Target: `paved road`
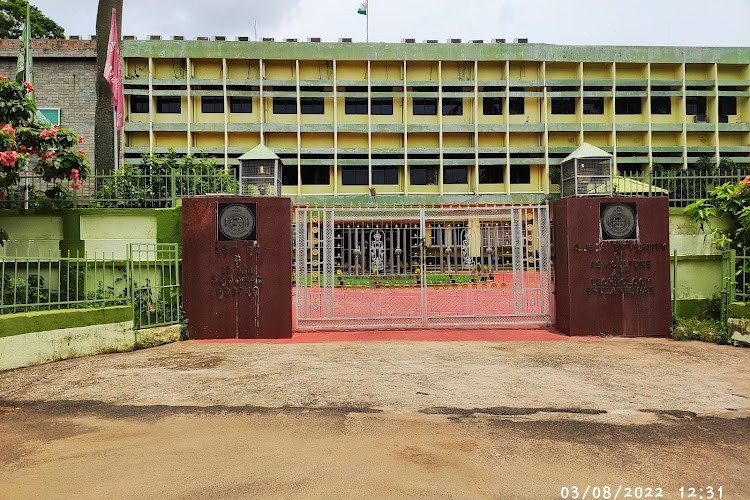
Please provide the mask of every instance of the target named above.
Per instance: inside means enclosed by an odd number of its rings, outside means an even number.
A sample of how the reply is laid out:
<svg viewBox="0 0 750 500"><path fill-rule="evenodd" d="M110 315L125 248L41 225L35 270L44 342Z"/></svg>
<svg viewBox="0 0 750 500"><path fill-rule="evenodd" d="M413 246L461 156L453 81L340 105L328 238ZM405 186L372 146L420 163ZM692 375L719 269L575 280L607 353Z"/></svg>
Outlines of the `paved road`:
<svg viewBox="0 0 750 500"><path fill-rule="evenodd" d="M588 497L608 485L624 499L629 487L662 488L663 498L679 498L679 486L722 486L724 498L750 498L750 477L745 473L750 454L750 350L688 342L610 339L593 342L397 342L272 345L182 343L134 353L105 355L0 373L0 498L478 498L533 499L560 498L566 486L590 487Z"/></svg>

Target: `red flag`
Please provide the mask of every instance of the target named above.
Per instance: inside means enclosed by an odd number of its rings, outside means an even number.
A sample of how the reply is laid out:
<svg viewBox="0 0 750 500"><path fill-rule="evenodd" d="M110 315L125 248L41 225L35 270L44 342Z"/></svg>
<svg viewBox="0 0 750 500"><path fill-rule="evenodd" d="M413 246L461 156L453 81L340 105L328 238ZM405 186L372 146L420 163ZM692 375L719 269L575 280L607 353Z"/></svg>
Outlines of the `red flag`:
<svg viewBox="0 0 750 500"><path fill-rule="evenodd" d="M107 57L104 70L104 78L109 82L112 93L112 106L116 113L116 126L118 130L123 128L124 122L124 100L122 74L119 40L117 28L117 22L116 9L112 9L111 27L108 44Z"/></svg>

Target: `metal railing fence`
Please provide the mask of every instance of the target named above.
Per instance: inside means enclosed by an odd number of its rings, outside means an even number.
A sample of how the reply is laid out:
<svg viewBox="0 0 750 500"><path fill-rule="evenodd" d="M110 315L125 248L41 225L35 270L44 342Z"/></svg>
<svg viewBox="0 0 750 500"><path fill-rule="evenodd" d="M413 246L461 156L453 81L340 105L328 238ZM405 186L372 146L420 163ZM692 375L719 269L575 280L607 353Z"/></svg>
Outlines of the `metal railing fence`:
<svg viewBox="0 0 750 500"><path fill-rule="evenodd" d="M123 305L133 305L134 328L139 329L178 323L181 321L181 259L178 244L128 244L126 259L118 258L113 255L95 254L91 255L67 252L57 257L50 252L47 256L25 256L7 252L0 254L0 315L36 311L95 308Z"/></svg>
<svg viewBox="0 0 750 500"><path fill-rule="evenodd" d="M644 173L640 172L635 173L625 172L614 176L613 181L614 196L668 196L670 208L683 208L701 199L707 198L716 187L726 183L737 183L745 177L750 174L750 169L738 167L705 170L656 170ZM592 194L596 194L596 185L592 184ZM554 174L553 178L558 175Z"/></svg>
<svg viewBox="0 0 750 500"><path fill-rule="evenodd" d="M6 253L0 258L0 314L59 309L73 309L102 307L127 304L127 267L125 262L103 254L83 255L73 252L66 252L59 256L55 256L50 253L46 256L24 256Z"/></svg>
<svg viewBox="0 0 750 500"><path fill-rule="evenodd" d="M128 274L130 282L129 291L129 297L134 309L134 329L140 329L179 323L181 319L181 262L178 244L128 244Z"/></svg>
<svg viewBox="0 0 750 500"><path fill-rule="evenodd" d="M19 209L26 208L26 199L25 192L29 191L28 202L28 209L97 208L166 208L175 206L178 199L183 197L218 193L239 194L239 183L231 174L212 168L204 168L197 171L184 172L177 169L165 174L148 174L126 169L114 174L91 174L79 190L72 189L69 183L60 181L47 182L33 173L22 175L19 184L11 189L4 198L0 198L0 209Z"/></svg>
<svg viewBox="0 0 750 500"><path fill-rule="evenodd" d="M60 208L163 208L175 206L178 199L187 196L221 193L239 194L239 182L230 174L213 167L194 168L189 171L174 169L169 173L148 174L127 166L117 174L91 174L80 190L74 190L65 182L46 182L34 174L23 176L19 185L10 190L4 198L0 199L0 209L21 209L25 207L25 188L29 191L28 209ZM713 189L727 182L736 183L750 173L750 169L739 167L705 170L656 170L645 173L623 173L614 177L613 184L614 194L620 196L669 196L670 207L683 208L700 199L706 198ZM559 166L551 167L552 199L559 197ZM592 184L591 189L596 190L596 185Z"/></svg>
<svg viewBox="0 0 750 500"><path fill-rule="evenodd" d="M750 255L743 252L732 251L732 258L734 262L734 276L731 277L735 285L735 293L733 299L742 302L750 302Z"/></svg>

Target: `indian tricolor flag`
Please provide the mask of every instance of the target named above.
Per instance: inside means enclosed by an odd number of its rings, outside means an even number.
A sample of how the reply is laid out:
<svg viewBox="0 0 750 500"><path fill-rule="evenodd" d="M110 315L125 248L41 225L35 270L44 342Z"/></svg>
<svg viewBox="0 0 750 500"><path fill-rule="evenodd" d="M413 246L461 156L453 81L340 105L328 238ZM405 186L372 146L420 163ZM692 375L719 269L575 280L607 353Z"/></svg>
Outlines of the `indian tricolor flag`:
<svg viewBox="0 0 750 500"><path fill-rule="evenodd" d="M360 6L357 12L358 14L365 15L366 17L367 13L368 5L368 1L366 0L360 5Z"/></svg>

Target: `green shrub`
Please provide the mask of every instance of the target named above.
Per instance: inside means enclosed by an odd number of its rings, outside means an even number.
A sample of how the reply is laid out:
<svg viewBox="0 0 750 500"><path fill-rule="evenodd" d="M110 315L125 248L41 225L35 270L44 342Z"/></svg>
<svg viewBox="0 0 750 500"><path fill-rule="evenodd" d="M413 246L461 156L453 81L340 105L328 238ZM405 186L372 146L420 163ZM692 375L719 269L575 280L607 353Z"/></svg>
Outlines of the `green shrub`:
<svg viewBox="0 0 750 500"><path fill-rule="evenodd" d="M730 339L727 327L717 320L694 318L677 318L677 325L673 331L673 337L677 340L697 340L719 344L728 344Z"/></svg>
<svg viewBox="0 0 750 500"><path fill-rule="evenodd" d="M113 176L105 180L97 189L95 195L95 206L105 208L119 207L124 208L161 208L171 206L174 198L215 193L227 193L236 194L239 190L239 183L232 175L216 164L216 159L193 155L179 156L173 149L166 154L150 154L144 155L139 165L125 165Z"/></svg>

